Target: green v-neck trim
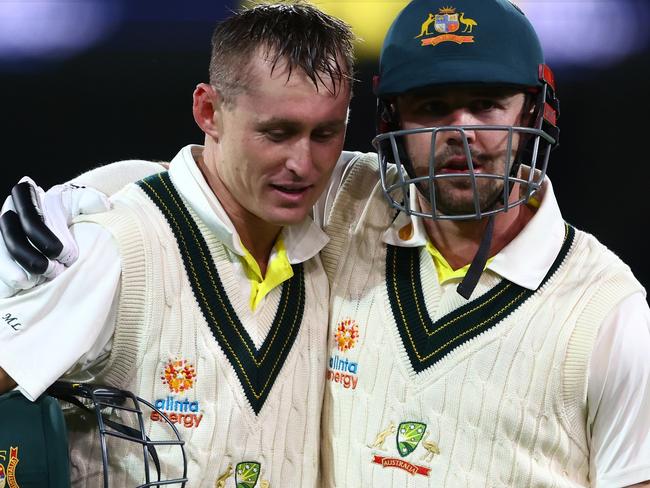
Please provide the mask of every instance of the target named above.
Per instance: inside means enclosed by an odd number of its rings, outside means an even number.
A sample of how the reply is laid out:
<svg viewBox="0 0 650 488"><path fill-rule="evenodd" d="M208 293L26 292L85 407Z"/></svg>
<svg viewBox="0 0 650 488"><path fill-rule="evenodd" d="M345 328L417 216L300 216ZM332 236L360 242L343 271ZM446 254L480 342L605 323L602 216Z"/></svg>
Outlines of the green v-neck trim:
<svg viewBox="0 0 650 488"><path fill-rule="evenodd" d="M531 290L504 279L489 291L446 315L435 322L431 320L426 308L422 287L420 272L419 248L410 248L388 245L386 260L386 284L391 310L404 347L408 355L411 364L416 373L422 372L465 343L494 326L521 306L549 280L557 270L569 252L575 235L575 229L565 223L565 239L558 255L539 287L535 290Z"/></svg>
<svg viewBox="0 0 650 488"><path fill-rule="evenodd" d="M146 178L137 183L156 205L167 220L175 237L194 296L215 339L235 371L246 396L255 414L259 413L296 339L303 317L305 301L305 289L303 267L301 263L292 265L294 276L283 283L281 296L273 322L266 338L258 351L242 324L227 296L208 247L197 225L184 205L167 172L163 172Z"/></svg>

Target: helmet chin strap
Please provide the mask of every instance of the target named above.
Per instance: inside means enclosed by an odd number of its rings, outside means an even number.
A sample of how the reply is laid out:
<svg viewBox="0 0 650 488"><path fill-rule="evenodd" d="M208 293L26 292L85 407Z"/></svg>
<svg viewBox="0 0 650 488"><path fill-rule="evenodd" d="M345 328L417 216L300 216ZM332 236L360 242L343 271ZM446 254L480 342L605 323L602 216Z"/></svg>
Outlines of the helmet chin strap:
<svg viewBox="0 0 650 488"><path fill-rule="evenodd" d="M492 240L494 225L494 216L490 216L478 249L471 263L467 273L457 288L458 293L468 301L477 284L488 260L489 256L489 252Z"/></svg>

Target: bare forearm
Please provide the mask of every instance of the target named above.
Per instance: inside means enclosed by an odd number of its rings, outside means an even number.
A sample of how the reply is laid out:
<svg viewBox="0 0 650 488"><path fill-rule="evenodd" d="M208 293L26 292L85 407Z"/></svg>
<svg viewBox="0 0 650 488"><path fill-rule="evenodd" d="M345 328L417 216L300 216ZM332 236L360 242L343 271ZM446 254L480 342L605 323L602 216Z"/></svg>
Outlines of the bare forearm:
<svg viewBox="0 0 650 488"><path fill-rule="evenodd" d="M0 368L0 394L5 393L10 390L17 386L16 382L6 373L4 369Z"/></svg>

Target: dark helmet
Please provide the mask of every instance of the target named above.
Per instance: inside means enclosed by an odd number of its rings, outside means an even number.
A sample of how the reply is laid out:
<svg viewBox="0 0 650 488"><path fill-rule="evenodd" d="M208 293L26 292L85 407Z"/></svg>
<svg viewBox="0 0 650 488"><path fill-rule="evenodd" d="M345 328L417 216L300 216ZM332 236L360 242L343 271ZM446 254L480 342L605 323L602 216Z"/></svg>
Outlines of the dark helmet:
<svg viewBox="0 0 650 488"><path fill-rule="evenodd" d="M107 386L57 381L40 397L33 403L16 390L0 395L0 414L7 420L0 430L0 487L9 479L9 486L61 488L69 488L71 483L68 430L60 403L75 411L75 419L85 415L98 433L103 475L103 487L108 488L116 485L110 483L110 438L129 444L133 448L128 452L133 454L131 464L144 481L138 488L168 485L184 487L187 482L187 461L183 441L173 423L155 406L130 392ZM153 439L145 433L144 417L154 411L160 419L164 420L169 428L164 439ZM170 473L162 473L157 447L170 448L178 459L179 472L177 477L167 477ZM89 458L88 462L97 461Z"/></svg>
<svg viewBox="0 0 650 488"><path fill-rule="evenodd" d="M507 0L460 0L450 3L437 0L412 0L400 13L387 32L380 57L380 73L375 79L375 91L378 97L377 136L373 142L379 153L382 179L385 194L393 206L407 213L438 219L462 220L482 218L526 202L538 190L545 175L551 149L557 145L559 133L557 123L559 103L556 97L553 73L545 63L539 40L532 26L521 10ZM453 126L402 131L394 103L395 96L427 87L454 85L495 85L521 88L534 102L533 126L529 127L495 126ZM404 136L417 132L431 132L433 148L438 132L455 132L463 139L468 170L464 175L438 175L435 171L435 156L432 151L429 163L429 175L416 177L404 147ZM444 215L436 210L435 183L442 177L470 178L475 192L477 178L503 179L503 193L497 206L482 209L475 193L473 212L456 215ZM513 144L513 135L518 134L521 141L514 157L508 156L503 174L475 173L465 130L507 131L509 144ZM408 195L412 184L431 202L432 212L421 212L410 207ZM395 163L403 176L395 183L387 181L386 170L389 163ZM522 186L521 197L509 203L510 191L516 182ZM524 177L519 171L521 163L531 168Z"/></svg>

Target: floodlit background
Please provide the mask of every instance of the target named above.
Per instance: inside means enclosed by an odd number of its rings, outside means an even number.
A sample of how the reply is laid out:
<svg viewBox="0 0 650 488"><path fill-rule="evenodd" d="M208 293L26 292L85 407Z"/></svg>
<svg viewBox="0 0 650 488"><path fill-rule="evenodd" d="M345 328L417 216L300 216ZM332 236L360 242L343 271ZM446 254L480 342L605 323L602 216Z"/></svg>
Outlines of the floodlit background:
<svg viewBox="0 0 650 488"><path fill-rule="evenodd" d="M0 194L3 198L21 175L28 174L45 187L72 177L87 168L115 160L133 158L168 160L185 144L202 142L203 136L191 117L191 95L196 83L207 80L211 32L216 22L241 5L235 0L186 1L140 0L0 0L0 115L2 140ZM648 151L650 103L650 4L647 0L517 0L540 34L549 64L555 69L561 106L561 146L552 156L549 172L567 221L595 234L629 264L646 287L650 286L650 265L645 234L650 206L647 198L650 162ZM321 8L348 21L363 40L357 47L358 79L346 149L372 150L374 100L370 87L381 42L392 18L407 2L400 0L362 1L314 0Z"/></svg>

